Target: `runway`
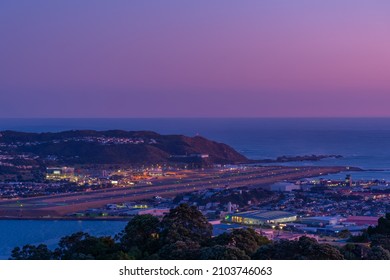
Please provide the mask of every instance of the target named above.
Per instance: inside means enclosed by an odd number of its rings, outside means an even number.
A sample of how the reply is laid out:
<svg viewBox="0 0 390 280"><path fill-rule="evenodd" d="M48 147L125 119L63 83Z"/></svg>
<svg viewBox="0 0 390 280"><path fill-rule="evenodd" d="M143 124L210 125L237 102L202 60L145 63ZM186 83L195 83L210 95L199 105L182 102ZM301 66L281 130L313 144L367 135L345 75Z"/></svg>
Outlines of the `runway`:
<svg viewBox="0 0 390 280"><path fill-rule="evenodd" d="M152 185L140 185L125 187L116 187L107 189L74 193L68 193L21 199L4 200L0 200L0 218L26 218L55 217L60 218L75 212L103 206L110 203L120 203L134 201L151 198L155 196L160 196L166 198L175 196L179 194L212 188L218 188L225 187L234 188L247 186L248 187L263 187L279 181L288 180L295 180L346 171L346 167L295 167L271 166L269 167L251 167L244 170L221 171L212 169L204 171L192 171L189 176L181 179L167 179L154 181Z"/></svg>

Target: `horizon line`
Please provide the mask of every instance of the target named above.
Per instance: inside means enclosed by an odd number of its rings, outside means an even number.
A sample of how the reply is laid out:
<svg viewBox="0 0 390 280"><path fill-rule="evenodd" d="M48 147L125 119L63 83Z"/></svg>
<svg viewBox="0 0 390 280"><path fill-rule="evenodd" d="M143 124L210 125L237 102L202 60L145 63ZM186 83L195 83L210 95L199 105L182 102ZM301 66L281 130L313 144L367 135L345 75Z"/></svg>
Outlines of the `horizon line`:
<svg viewBox="0 0 390 280"><path fill-rule="evenodd" d="M100 117L96 116L72 117L63 116L37 117L4 117L0 116L0 120L22 120L61 119L121 119L390 119L390 116L261 116L257 117L249 116L233 116L235 117L227 116L168 116L161 117L157 116L148 117L142 116L138 117L134 116L130 117Z"/></svg>

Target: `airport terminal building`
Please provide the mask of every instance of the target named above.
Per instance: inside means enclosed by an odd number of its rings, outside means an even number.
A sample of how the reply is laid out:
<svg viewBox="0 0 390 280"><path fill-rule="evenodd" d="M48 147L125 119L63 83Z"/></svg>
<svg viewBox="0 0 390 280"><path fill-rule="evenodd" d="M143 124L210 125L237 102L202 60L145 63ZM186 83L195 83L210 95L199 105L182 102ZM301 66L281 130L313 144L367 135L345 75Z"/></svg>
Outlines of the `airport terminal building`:
<svg viewBox="0 0 390 280"><path fill-rule="evenodd" d="M225 222L238 223L236 224L251 225L276 224L286 223L289 222L293 222L297 220L297 215L293 213L282 211L264 211L261 210L257 211L253 211L238 213L227 214L225 217Z"/></svg>

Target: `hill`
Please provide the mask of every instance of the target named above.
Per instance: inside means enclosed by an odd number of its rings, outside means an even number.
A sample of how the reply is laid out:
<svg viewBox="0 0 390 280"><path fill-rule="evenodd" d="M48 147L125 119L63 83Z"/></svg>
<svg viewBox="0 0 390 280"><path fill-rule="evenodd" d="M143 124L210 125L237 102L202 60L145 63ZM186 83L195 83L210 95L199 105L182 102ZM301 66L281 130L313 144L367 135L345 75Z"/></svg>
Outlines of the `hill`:
<svg viewBox="0 0 390 280"><path fill-rule="evenodd" d="M52 133L30 133L11 131L0 131L0 153L10 155L24 155L30 158L38 158L42 160L50 160L65 164L149 164L172 163L211 164L230 164L251 162L246 157L240 154L228 145L209 140L201 136L189 137L182 135L163 135L149 131L129 131L115 130L105 131L83 130Z"/></svg>

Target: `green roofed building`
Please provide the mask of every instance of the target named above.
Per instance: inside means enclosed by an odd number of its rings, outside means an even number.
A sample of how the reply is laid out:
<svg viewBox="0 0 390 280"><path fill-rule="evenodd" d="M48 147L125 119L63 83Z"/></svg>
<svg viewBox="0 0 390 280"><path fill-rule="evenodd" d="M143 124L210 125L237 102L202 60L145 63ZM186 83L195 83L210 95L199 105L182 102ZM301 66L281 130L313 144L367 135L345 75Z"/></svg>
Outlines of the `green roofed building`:
<svg viewBox="0 0 390 280"><path fill-rule="evenodd" d="M295 214L283 211L265 211L259 210L261 211L251 211L239 213L235 213L229 214L225 216L225 222L230 222L239 224L250 225L276 224L278 224L296 221L298 216Z"/></svg>

